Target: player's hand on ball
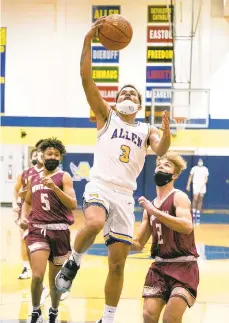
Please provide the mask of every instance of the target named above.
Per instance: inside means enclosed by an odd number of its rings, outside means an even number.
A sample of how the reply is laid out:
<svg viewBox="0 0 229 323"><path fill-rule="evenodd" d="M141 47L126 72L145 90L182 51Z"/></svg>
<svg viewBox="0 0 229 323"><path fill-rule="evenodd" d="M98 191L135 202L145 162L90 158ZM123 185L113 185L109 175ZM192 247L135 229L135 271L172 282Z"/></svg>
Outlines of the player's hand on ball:
<svg viewBox="0 0 229 323"><path fill-rule="evenodd" d="M18 223L20 227L24 230L26 230L28 228L29 220L26 218L21 218L23 219L19 220L19 223Z"/></svg>
<svg viewBox="0 0 229 323"><path fill-rule="evenodd" d="M141 196L138 200L139 204L146 210L149 215L154 215L157 210L152 204L152 203L143 196Z"/></svg>
<svg viewBox="0 0 229 323"><path fill-rule="evenodd" d="M41 182L42 184L50 189L54 190L57 186L56 185L52 180L51 178L45 178L45 177L41 179Z"/></svg>
<svg viewBox="0 0 229 323"><path fill-rule="evenodd" d="M162 115L162 128L163 134L167 136L170 135L170 127L169 116L167 111L164 111Z"/></svg>
<svg viewBox="0 0 229 323"><path fill-rule="evenodd" d="M85 38L91 41L93 39L98 37L98 33L99 29L103 24L105 22L106 16L101 16L103 17L98 18L94 24L92 26L91 30L86 34Z"/></svg>

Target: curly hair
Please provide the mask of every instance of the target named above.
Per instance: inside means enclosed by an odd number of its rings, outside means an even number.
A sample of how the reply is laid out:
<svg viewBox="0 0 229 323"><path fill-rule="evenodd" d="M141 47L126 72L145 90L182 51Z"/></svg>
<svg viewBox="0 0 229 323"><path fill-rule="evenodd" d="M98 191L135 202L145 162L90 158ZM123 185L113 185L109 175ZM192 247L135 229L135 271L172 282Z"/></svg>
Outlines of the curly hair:
<svg viewBox="0 0 229 323"><path fill-rule="evenodd" d="M124 85L123 85L117 93L116 96L116 103L117 101L119 96L122 90L127 87L131 87L132 88L137 92L139 101L141 106L142 102L142 96L135 86L131 84L126 84Z"/></svg>
<svg viewBox="0 0 229 323"><path fill-rule="evenodd" d="M45 139L41 139L35 144L35 148L38 149L38 148L42 143L43 141L44 143Z"/></svg>
<svg viewBox="0 0 229 323"><path fill-rule="evenodd" d="M59 150L59 151L61 155L65 155L66 154L66 150L65 147L61 141L54 137L50 138L48 138L43 141L40 148L43 153L47 148L54 148L58 150Z"/></svg>

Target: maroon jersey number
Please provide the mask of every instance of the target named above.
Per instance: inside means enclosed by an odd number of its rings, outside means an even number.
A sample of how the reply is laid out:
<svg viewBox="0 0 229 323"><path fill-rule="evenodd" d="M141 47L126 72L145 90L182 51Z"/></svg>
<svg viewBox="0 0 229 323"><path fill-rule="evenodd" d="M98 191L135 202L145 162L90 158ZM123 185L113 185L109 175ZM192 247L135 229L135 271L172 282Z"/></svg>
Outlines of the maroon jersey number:
<svg viewBox="0 0 229 323"><path fill-rule="evenodd" d="M41 193L41 201L43 210L48 211L50 211L50 203L48 199L48 194L46 193Z"/></svg>
<svg viewBox="0 0 229 323"><path fill-rule="evenodd" d="M162 225L160 223L156 223L156 227L158 238L158 244L163 244L162 231Z"/></svg>

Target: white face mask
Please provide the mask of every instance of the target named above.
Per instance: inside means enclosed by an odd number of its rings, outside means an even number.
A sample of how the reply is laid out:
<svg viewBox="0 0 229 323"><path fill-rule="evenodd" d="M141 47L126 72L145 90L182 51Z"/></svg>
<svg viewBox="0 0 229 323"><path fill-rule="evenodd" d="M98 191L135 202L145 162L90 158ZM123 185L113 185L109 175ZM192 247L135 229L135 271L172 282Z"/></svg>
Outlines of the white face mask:
<svg viewBox="0 0 229 323"><path fill-rule="evenodd" d="M199 167L202 167L203 166L203 162L201 161L199 161L198 164Z"/></svg>
<svg viewBox="0 0 229 323"><path fill-rule="evenodd" d="M121 102L116 104L116 110L122 114L126 115L130 115L136 113L138 110L139 104L136 104L134 103L130 100L125 100Z"/></svg>
<svg viewBox="0 0 229 323"><path fill-rule="evenodd" d="M38 153L37 151L37 159L39 162L39 163L43 164L43 154L40 150Z"/></svg>

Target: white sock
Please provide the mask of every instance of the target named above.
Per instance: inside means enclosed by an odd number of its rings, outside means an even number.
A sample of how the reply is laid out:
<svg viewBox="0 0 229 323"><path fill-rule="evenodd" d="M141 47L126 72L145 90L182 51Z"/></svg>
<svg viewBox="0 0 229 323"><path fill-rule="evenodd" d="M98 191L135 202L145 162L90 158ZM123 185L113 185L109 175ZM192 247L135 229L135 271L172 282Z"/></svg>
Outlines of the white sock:
<svg viewBox="0 0 229 323"><path fill-rule="evenodd" d="M196 214L197 220L201 219L200 218L200 211L197 211Z"/></svg>
<svg viewBox="0 0 229 323"><path fill-rule="evenodd" d="M71 255L69 259L75 261L75 264L76 262L77 266L80 266L81 262L81 259L83 255L83 253L80 253L76 252L73 248Z"/></svg>
<svg viewBox="0 0 229 323"><path fill-rule="evenodd" d="M24 264L24 268L28 269L29 271L30 267L29 261L24 261L23 264Z"/></svg>
<svg viewBox="0 0 229 323"><path fill-rule="evenodd" d="M115 307L109 306L105 304L103 317L102 319L102 323L114 323L114 318L117 307Z"/></svg>
<svg viewBox="0 0 229 323"><path fill-rule="evenodd" d="M192 211L193 213L194 218L196 214L196 209L193 209Z"/></svg>

